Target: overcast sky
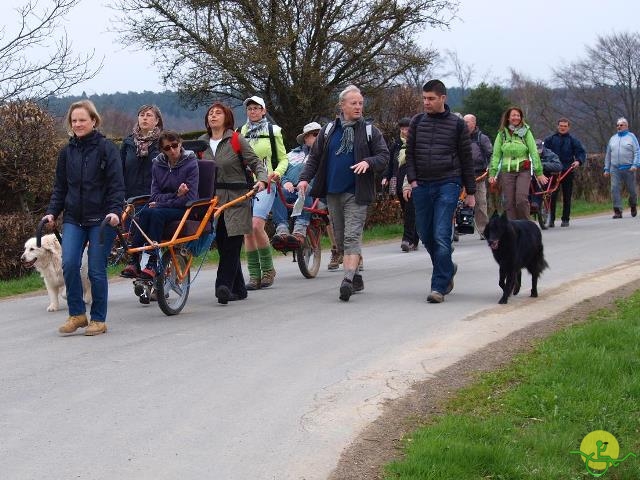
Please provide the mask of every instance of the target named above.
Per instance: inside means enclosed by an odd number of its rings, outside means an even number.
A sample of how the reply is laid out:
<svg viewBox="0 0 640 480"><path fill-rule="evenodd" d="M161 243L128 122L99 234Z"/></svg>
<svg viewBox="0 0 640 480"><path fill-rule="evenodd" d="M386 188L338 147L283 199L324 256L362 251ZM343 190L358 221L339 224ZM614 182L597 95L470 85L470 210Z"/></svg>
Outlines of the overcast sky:
<svg viewBox="0 0 640 480"><path fill-rule="evenodd" d="M613 32L640 30L640 0L621 0L612 4L597 0L537 0L531 1L461 0L457 19L452 22L450 31L428 30L419 38L422 44L440 50L455 50L463 64L473 65L475 73L472 84L482 80L505 82L509 77L509 66L534 79L549 80L553 68L575 60L584 54L585 46L594 44L598 35L607 35ZM88 94L151 90L164 91L151 54L132 50L119 44L116 35L108 31L116 13L107 7L105 0L82 0L66 19L65 26L77 53L95 50L96 58L104 58L104 67L97 77L78 86L70 93L79 94L84 90ZM7 11L0 23L5 22L5 41L15 24L16 14ZM27 0L2 0L2 10L24 4ZM444 80L447 85L454 86L456 82L451 78ZM49 0L39 0L42 6Z"/></svg>

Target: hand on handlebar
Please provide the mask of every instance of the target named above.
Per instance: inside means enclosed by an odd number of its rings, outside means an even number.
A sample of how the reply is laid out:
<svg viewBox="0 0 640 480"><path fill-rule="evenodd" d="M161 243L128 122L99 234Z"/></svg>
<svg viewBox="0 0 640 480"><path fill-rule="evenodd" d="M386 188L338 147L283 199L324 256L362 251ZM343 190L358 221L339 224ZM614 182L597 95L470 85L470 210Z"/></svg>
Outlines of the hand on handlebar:
<svg viewBox="0 0 640 480"><path fill-rule="evenodd" d="M540 175L535 177L540 184L541 185L546 185L548 182L548 178L543 174Z"/></svg>
<svg viewBox="0 0 640 480"><path fill-rule="evenodd" d="M292 182L287 181L283 186L284 189L290 193L293 193L295 190L294 186L292 183Z"/></svg>
<svg viewBox="0 0 640 480"><path fill-rule="evenodd" d="M114 213L109 213L105 218L108 222L110 226L114 227L118 225L120 222L119 216Z"/></svg>
<svg viewBox="0 0 640 480"><path fill-rule="evenodd" d="M257 181L253 186L253 190L257 193L265 189L266 187L266 183L263 181Z"/></svg>

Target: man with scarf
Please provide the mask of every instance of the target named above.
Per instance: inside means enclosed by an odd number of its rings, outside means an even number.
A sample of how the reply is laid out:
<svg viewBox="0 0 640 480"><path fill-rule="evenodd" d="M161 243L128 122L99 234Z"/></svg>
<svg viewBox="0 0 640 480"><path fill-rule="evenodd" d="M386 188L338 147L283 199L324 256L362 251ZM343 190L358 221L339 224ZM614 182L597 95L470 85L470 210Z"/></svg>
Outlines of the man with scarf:
<svg viewBox="0 0 640 480"><path fill-rule="evenodd" d="M357 273L361 252L362 236L367 214L367 207L375 199L375 185L374 172L383 173L389 159L389 152L381 132L373 126L368 128L363 117L364 99L359 89L353 85L349 85L339 95L340 116L334 121L322 128L301 173L297 189L305 195L310 181L314 179L310 195L317 198L326 198L335 234L338 250L343 253L344 278L341 283L339 291L339 300L348 301L353 293L364 289L364 284L361 274Z"/></svg>

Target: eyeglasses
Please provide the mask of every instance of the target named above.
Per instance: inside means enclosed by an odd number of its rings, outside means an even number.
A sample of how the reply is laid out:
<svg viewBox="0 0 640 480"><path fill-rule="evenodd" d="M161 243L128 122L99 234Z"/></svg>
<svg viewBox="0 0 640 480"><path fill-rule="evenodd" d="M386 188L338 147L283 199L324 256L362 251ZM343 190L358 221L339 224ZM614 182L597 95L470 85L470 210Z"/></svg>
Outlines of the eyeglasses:
<svg viewBox="0 0 640 480"><path fill-rule="evenodd" d="M316 137L320 134L319 133L318 131L315 131L307 133L307 135L314 136L312 137Z"/></svg>
<svg viewBox="0 0 640 480"><path fill-rule="evenodd" d="M180 143L175 142L175 143L164 145L162 148L163 151L168 152L173 149L176 149L180 147Z"/></svg>
<svg viewBox="0 0 640 480"><path fill-rule="evenodd" d="M247 107L247 111L261 111L263 108L260 106L249 106L251 107Z"/></svg>

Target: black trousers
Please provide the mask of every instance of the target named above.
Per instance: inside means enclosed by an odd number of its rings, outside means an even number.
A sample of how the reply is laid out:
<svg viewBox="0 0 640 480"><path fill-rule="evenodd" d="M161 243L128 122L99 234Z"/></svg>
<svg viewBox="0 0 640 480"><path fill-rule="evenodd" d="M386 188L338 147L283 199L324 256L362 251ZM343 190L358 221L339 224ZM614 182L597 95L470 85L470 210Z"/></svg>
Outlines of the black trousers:
<svg viewBox="0 0 640 480"><path fill-rule="evenodd" d="M216 242L219 255L219 263L215 286L217 288L222 285L227 286L233 294L237 294L241 299L247 296L247 292L241 266L240 256L244 237L243 235L228 236L226 226L224 219L224 213L222 213L218 220L216 232Z"/></svg>
<svg viewBox="0 0 640 480"><path fill-rule="evenodd" d="M574 172L571 172L563 179L559 189L552 193L550 209L550 223L554 223L556 216L556 208L557 198L561 188L562 192L563 202L562 216L560 220L568 222L570 220L571 202L573 186Z"/></svg>
<svg viewBox="0 0 640 480"><path fill-rule="evenodd" d="M415 223L415 211L413 201L411 196L408 201L404 200L402 189L404 178L406 174L406 165L402 165L398 170L396 191L400 204L404 220L402 241L408 241L410 245L418 245L419 241Z"/></svg>

